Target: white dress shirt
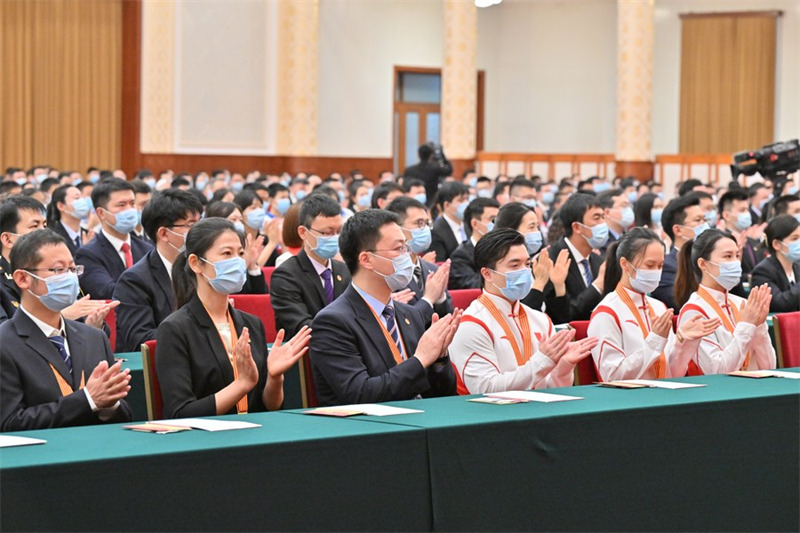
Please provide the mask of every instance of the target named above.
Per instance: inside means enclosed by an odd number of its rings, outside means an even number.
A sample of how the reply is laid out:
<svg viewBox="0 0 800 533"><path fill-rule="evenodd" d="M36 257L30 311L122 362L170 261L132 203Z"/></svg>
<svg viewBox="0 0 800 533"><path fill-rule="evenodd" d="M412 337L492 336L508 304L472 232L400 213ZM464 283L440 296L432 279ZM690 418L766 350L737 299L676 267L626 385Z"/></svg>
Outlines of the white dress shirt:
<svg viewBox="0 0 800 533"><path fill-rule="evenodd" d="M103 228L102 231L103 234L108 240L116 250L121 261L126 267L126 260L125 253L121 249L122 245L126 243L131 246L131 240L130 235L126 235L126 240L119 239L112 235ZM133 253L132 247L130 248L131 254Z"/></svg>

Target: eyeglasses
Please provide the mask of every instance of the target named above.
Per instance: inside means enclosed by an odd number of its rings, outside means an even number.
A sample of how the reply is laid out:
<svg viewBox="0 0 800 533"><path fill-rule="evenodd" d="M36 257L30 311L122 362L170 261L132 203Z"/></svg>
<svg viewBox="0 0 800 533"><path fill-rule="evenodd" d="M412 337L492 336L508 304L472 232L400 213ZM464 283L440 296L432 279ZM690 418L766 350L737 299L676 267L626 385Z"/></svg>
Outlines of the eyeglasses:
<svg viewBox="0 0 800 533"><path fill-rule="evenodd" d="M64 274L68 272L73 273L79 276L84 273L84 265L77 265L73 267L62 267L44 268L30 269L32 268L21 269L30 272L42 272L44 271L53 273L55 275L59 275Z"/></svg>
<svg viewBox="0 0 800 533"><path fill-rule="evenodd" d="M397 254L410 253L411 249L410 245L406 243L396 248L392 249L375 249L369 251L371 252L393 252Z"/></svg>
<svg viewBox="0 0 800 533"><path fill-rule="evenodd" d="M429 220L421 219L416 222L407 222L413 227L405 228L408 229L421 229L426 227L431 228L433 227L433 223Z"/></svg>
<svg viewBox="0 0 800 533"><path fill-rule="evenodd" d="M198 222L192 222L194 223L180 224L174 224L169 227L176 228L190 228L190 229Z"/></svg>

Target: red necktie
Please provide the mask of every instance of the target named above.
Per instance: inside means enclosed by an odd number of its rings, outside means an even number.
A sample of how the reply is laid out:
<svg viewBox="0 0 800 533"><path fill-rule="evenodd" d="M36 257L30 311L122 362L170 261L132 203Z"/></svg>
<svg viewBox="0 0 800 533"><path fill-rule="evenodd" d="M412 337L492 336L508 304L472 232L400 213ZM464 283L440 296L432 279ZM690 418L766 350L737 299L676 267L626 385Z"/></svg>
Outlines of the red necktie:
<svg viewBox="0 0 800 533"><path fill-rule="evenodd" d="M127 242L122 244L121 249L125 256L125 263L127 269L133 266L133 260L130 246Z"/></svg>

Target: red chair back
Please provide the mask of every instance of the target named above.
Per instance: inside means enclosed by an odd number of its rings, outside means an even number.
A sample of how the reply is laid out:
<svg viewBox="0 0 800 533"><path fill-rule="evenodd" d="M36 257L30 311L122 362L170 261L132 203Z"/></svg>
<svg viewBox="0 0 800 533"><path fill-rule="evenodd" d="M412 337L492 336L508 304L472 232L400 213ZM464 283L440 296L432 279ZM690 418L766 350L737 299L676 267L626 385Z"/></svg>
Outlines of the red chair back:
<svg viewBox="0 0 800 533"><path fill-rule="evenodd" d="M148 420L159 420L164 418L163 398L161 393L160 384L157 375L155 362L156 344L156 340L150 340L141 345L142 352L143 372Z"/></svg>
<svg viewBox="0 0 800 533"><path fill-rule="evenodd" d="M575 376L576 385L587 385L601 381L598 375L593 358L589 356L581 360L576 367ZM574 340L580 340L586 338L589 324L589 321L572 321L569 325L576 331Z"/></svg>
<svg viewBox="0 0 800 533"><path fill-rule="evenodd" d="M777 314L772 317L777 350L778 368L787 368L800 367L800 333L800 312L787 313Z"/></svg>
<svg viewBox="0 0 800 533"><path fill-rule="evenodd" d="M266 342L271 344L275 341L277 334L274 311L271 305L270 295L266 294L235 294L230 296L233 298L235 308L258 317L264 325L266 334Z"/></svg>
<svg viewBox="0 0 800 533"><path fill-rule="evenodd" d="M264 274L265 280L268 286L270 285L272 273L273 273L276 267L262 267L262 270Z"/></svg>
<svg viewBox="0 0 800 533"><path fill-rule="evenodd" d="M116 349L116 324L115 309L111 309L107 315L105 321L108 327L110 332L109 339L112 352Z"/></svg>
<svg viewBox="0 0 800 533"><path fill-rule="evenodd" d="M481 289L461 289L449 291L452 299L453 307L464 310L476 299L481 295Z"/></svg>

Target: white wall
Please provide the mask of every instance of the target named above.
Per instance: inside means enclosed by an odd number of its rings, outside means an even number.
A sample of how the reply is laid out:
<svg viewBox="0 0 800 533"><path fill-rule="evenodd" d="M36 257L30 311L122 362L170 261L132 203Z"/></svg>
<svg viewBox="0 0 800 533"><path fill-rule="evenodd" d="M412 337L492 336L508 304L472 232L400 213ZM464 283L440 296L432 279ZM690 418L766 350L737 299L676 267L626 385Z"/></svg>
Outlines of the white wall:
<svg viewBox="0 0 800 533"><path fill-rule="evenodd" d="M478 68L486 70L486 105L485 150L518 152L613 152L615 147L616 53L616 0L556 0L536 2L506 0L502 4L478 11Z"/></svg>
<svg viewBox="0 0 800 533"><path fill-rule="evenodd" d="M393 69L395 65L433 67L441 67L443 51L442 4L436 1L420 0L325 0L320 3L318 145L319 156L338 156L392 157L393 99Z"/></svg>
<svg viewBox="0 0 800 533"><path fill-rule="evenodd" d="M655 45L653 127L653 153L677 153L679 144L681 26L679 14L691 12L697 13L708 12L781 10L785 13L778 21L776 84L775 141L787 140L800 137L800 0L657 0L655 6ZM741 65L745 71L748 65ZM754 146L741 149L759 148Z"/></svg>

